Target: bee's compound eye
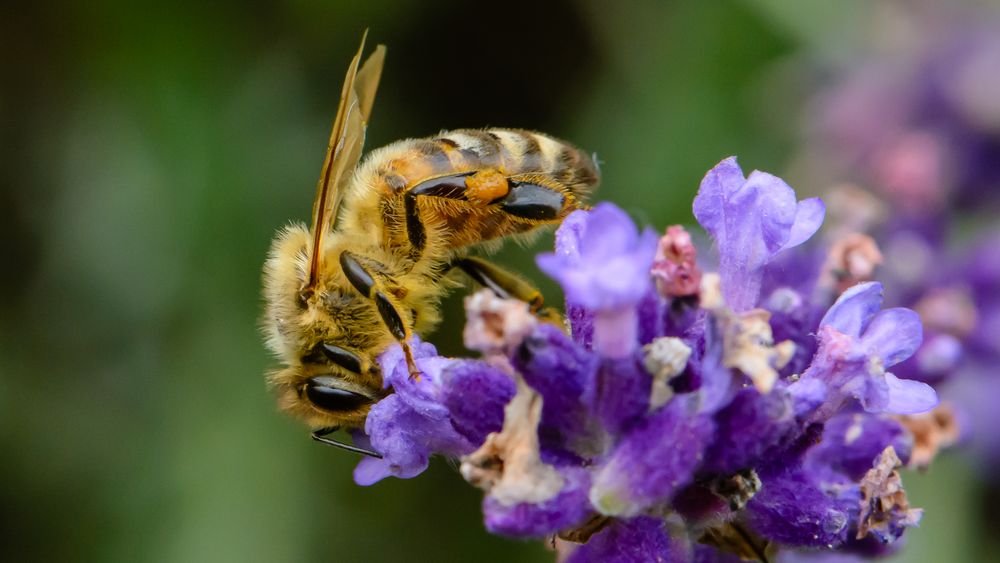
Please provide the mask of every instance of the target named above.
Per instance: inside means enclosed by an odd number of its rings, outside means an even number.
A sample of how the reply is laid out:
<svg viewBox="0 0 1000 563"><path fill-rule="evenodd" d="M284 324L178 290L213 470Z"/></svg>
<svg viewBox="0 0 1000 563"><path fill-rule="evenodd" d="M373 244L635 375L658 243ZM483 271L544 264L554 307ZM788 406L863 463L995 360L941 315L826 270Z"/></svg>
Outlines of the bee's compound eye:
<svg viewBox="0 0 1000 563"><path fill-rule="evenodd" d="M337 379L330 376L316 376L308 379L305 389L305 393L309 401L319 408L331 412L352 411L372 402L367 396L351 391L337 387Z"/></svg>

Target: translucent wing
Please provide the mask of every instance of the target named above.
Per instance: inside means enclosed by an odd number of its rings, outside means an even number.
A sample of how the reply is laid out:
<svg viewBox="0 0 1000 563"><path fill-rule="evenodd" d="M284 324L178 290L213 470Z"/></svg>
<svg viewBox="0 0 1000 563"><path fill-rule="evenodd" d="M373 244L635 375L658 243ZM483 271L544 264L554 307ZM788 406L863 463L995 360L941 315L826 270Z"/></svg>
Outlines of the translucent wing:
<svg viewBox="0 0 1000 563"><path fill-rule="evenodd" d="M346 75L337 115L334 122L318 185L313 208L313 243L309 265L308 289L314 287L320 270L321 252L325 235L333 230L346 185L350 181L361 154L367 125L382 70L386 48L380 44L362 67L358 69L365 42L366 32L358 51L352 60Z"/></svg>

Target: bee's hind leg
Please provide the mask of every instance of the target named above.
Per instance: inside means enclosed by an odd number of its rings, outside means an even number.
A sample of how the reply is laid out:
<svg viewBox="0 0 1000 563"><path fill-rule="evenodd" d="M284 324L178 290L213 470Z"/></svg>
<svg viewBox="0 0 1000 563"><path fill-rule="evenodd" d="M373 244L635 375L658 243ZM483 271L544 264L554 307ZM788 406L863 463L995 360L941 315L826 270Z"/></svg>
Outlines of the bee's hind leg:
<svg viewBox="0 0 1000 563"><path fill-rule="evenodd" d="M489 289L502 298L509 299L516 299L526 302L529 306L530 311L544 321L561 324L562 318L556 310L544 306L544 300L540 291L521 277L490 262L477 257L463 257L452 262L452 267L457 267L479 284Z"/></svg>
<svg viewBox="0 0 1000 563"><path fill-rule="evenodd" d="M419 380L420 372L416 365L409 343L412 337L412 331L400 315L398 306L390 292L384 290L376 275L366 268L358 258L348 251L343 251L339 257L341 266L346 276L353 286L364 296L374 301L377 309L383 321L393 336L400 344L404 353L410 376Z"/></svg>

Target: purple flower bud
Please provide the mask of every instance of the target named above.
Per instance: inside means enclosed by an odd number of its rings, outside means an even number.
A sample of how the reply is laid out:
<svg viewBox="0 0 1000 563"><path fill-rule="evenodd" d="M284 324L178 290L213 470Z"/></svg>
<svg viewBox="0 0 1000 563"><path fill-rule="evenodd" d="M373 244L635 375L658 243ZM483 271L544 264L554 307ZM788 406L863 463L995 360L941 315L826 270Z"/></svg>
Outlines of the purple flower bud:
<svg viewBox="0 0 1000 563"><path fill-rule="evenodd" d="M731 403L715 415L716 437L706 452L702 470L727 475L753 465L767 452L797 434L799 428L790 396L782 389L776 389L765 396L750 388L739 392Z"/></svg>
<svg viewBox="0 0 1000 563"><path fill-rule="evenodd" d="M675 492L693 480L695 470L701 462L704 450L713 433L714 425L711 419L704 415L694 413L686 401L674 400L644 419L625 435L605 463L596 472L590 495L592 504L604 515L632 516L655 504L668 501Z"/></svg>
<svg viewBox="0 0 1000 563"><path fill-rule="evenodd" d="M857 506L858 498L838 499L827 495L815 480L815 476L808 473L800 467L793 467L775 474L761 476L762 488L747 505L747 513L751 527L765 538L790 546L821 547L836 546L846 540L849 528L849 512L853 506Z"/></svg>
<svg viewBox="0 0 1000 563"><path fill-rule="evenodd" d="M892 446L904 460L908 460L913 446L913 438L897 421L890 418L864 413L844 413L833 417L826 423L821 443L807 453L806 466L820 465L842 473L853 481L859 481L872 467L875 461L887 446Z"/></svg>
<svg viewBox="0 0 1000 563"><path fill-rule="evenodd" d="M591 416L590 405L599 361L597 357L578 346L557 328L547 324L540 324L522 344L513 357L513 364L523 376L526 383L538 392L543 398L542 416L539 428L539 438L542 450L543 459L548 455L568 455L590 458L600 453L602 443L597 422Z"/></svg>
<svg viewBox="0 0 1000 563"><path fill-rule="evenodd" d="M507 504L491 495L484 497L483 508L486 529L493 533L514 537L531 538L540 538L559 530L567 529L584 522L593 511L586 496L589 485L589 475L584 469L569 467L560 472L564 480L564 486L554 497L538 503L524 502Z"/></svg>
<svg viewBox="0 0 1000 563"><path fill-rule="evenodd" d="M643 563L651 561L666 563L683 563L691 560L690 545L669 535L661 519L645 516L641 516L628 520L617 520L595 535L585 544L577 548L567 560L567 563Z"/></svg>

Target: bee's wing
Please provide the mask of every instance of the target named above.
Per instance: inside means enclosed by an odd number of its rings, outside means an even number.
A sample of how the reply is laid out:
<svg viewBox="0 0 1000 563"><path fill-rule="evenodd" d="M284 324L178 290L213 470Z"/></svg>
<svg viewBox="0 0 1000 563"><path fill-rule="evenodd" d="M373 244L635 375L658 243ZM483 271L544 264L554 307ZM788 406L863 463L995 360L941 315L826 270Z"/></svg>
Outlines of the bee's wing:
<svg viewBox="0 0 1000 563"><path fill-rule="evenodd" d="M380 44L359 71L358 67L367 35L367 30L358 51L352 60L346 75L338 110L333 126L318 186L313 208L313 243L309 266L309 278L307 287L314 287L318 275L324 236L334 228L340 204L347 184L351 179L363 147L366 129L382 69L385 55L385 47Z"/></svg>

